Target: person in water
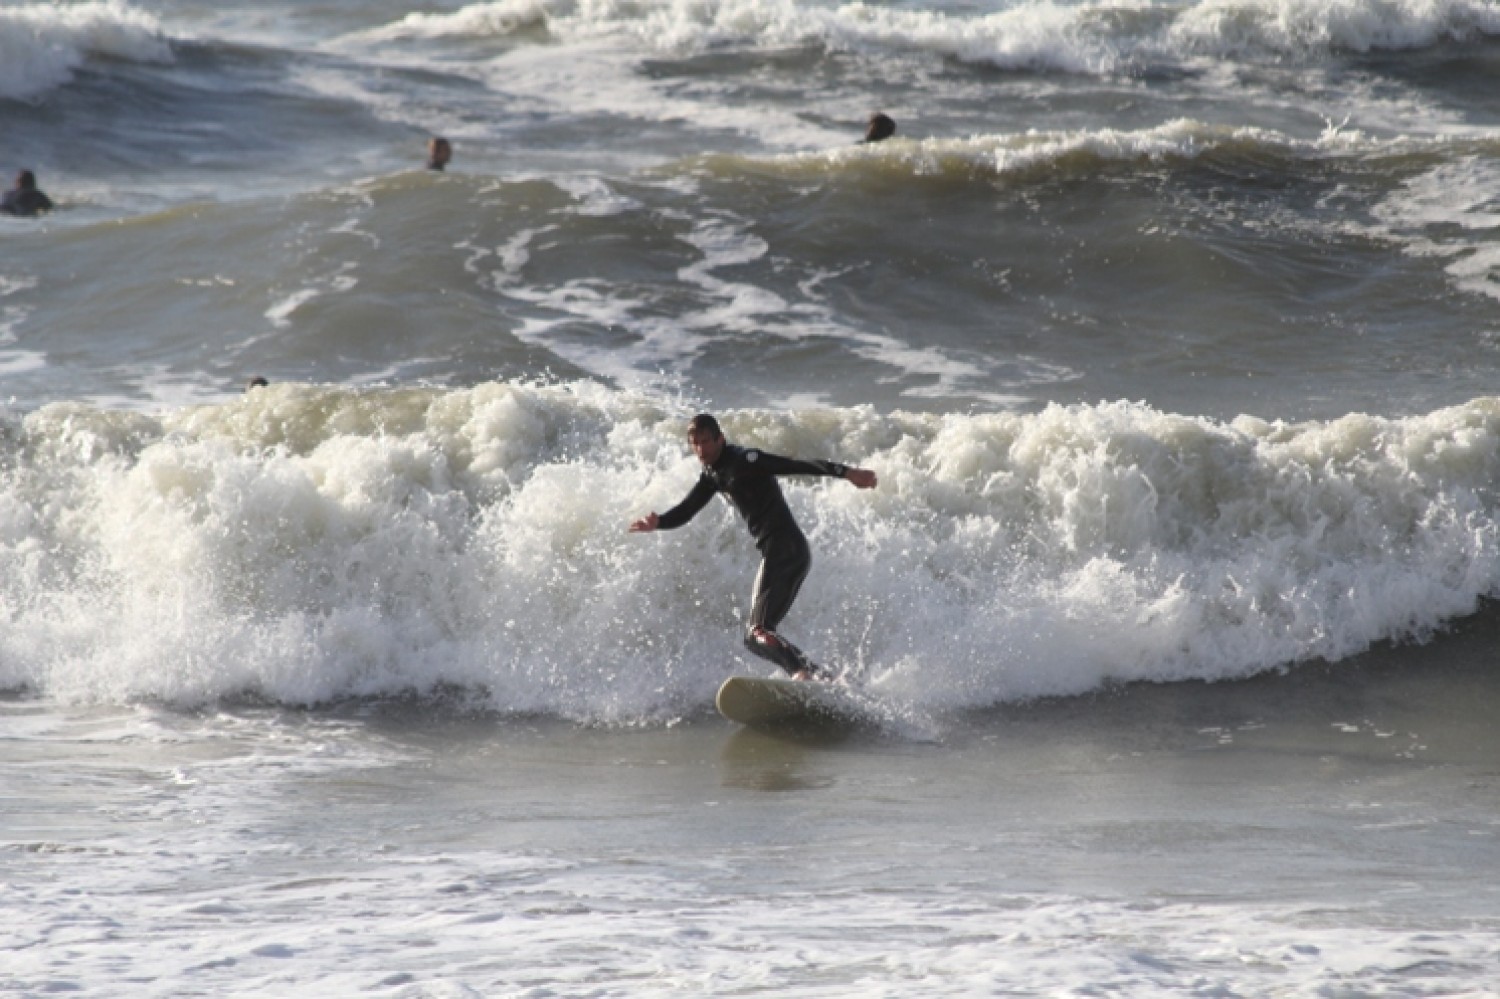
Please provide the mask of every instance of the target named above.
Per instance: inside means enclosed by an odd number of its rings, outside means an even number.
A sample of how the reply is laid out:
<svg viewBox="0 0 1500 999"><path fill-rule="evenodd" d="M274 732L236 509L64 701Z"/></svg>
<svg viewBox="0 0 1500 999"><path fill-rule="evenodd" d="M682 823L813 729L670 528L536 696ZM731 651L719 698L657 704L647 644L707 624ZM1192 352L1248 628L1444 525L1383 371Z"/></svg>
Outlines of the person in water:
<svg viewBox="0 0 1500 999"><path fill-rule="evenodd" d="M869 120L863 143L874 143L879 142L894 135L896 131L896 124L893 119L882 112L876 112Z"/></svg>
<svg viewBox="0 0 1500 999"><path fill-rule="evenodd" d="M688 523L716 493L722 493L744 519L763 559L756 577L750 619L744 642L749 651L778 665L796 679L812 679L820 670L797 648L775 631L797 596L811 565L810 548L785 499L775 477L785 475L827 476L846 479L862 490L877 486L876 472L830 461L793 459L727 442L715 417L707 413L694 416L688 426L688 442L703 466L699 480L680 503L663 514L651 513L630 524L632 534L673 529Z"/></svg>
<svg viewBox="0 0 1500 999"><path fill-rule="evenodd" d="M451 143L444 137L434 137L429 140L427 166L428 170L444 171L446 166L452 158L452 150Z"/></svg>
<svg viewBox="0 0 1500 999"><path fill-rule="evenodd" d="M21 170L17 176L13 188L0 197L0 212L22 217L35 216L41 211L53 209L54 205L50 198L37 188L35 174L30 170Z"/></svg>

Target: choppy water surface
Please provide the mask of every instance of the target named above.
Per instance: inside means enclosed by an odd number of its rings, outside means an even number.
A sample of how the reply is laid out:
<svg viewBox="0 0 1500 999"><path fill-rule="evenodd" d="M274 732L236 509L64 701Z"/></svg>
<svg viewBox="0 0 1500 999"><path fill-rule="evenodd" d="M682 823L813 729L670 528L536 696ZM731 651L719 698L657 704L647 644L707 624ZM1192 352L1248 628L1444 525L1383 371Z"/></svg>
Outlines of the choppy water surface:
<svg viewBox="0 0 1500 999"><path fill-rule="evenodd" d="M10 895L0 985L19 994L756 994L1494 995L1496 806L1490 601L1500 589L1500 273L1497 269L1500 4L1470 0L867 3L536 0L225 5L109 1L0 8L0 172L31 168L59 208L41 219L0 218L0 729L7 795L0 864ZM852 744L785 744L734 734L710 712L715 685L734 669L755 553L724 505L672 535L627 536L625 523L680 499L695 475L681 422L701 407L719 411L732 438L877 469L877 492L810 480L787 486L816 562L787 632L867 683L891 708L887 729ZM448 172L422 169L431 134L455 143ZM857 143L874 110L897 119L894 139Z"/></svg>

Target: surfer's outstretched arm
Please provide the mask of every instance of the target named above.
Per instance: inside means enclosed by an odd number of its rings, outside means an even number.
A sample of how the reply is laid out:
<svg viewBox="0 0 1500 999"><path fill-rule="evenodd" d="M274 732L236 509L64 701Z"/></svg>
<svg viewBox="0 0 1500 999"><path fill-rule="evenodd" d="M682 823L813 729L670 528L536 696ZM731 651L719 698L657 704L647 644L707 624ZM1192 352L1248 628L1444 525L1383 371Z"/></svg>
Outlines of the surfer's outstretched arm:
<svg viewBox="0 0 1500 999"><path fill-rule="evenodd" d="M693 518L708 502L717 490L712 481L705 476L700 478L684 500L664 514L653 512L631 523L629 529L630 533L647 533L659 530L669 530L683 525Z"/></svg>
<svg viewBox="0 0 1500 999"><path fill-rule="evenodd" d="M786 457L759 450L752 450L747 453L760 470L770 475L818 475L844 479L861 489L875 488L878 481L876 473L872 470L854 467L831 461L818 459L808 460Z"/></svg>

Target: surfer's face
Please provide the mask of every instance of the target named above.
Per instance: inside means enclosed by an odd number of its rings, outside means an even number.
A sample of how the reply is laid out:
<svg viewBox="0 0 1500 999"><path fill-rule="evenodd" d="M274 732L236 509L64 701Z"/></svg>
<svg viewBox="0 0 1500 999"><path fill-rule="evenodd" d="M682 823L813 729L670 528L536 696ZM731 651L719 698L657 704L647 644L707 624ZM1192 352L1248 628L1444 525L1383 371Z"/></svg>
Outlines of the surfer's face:
<svg viewBox="0 0 1500 999"><path fill-rule="evenodd" d="M724 445L724 439L722 435L706 430L690 430L688 436L689 443L694 453L703 465L708 466L713 464L719 457Z"/></svg>

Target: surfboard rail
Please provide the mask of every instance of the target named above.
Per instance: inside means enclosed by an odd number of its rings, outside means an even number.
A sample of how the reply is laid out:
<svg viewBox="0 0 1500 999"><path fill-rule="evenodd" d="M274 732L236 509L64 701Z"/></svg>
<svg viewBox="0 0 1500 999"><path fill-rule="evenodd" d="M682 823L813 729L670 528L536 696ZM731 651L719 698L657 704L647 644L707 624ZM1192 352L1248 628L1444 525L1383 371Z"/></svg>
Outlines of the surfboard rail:
<svg viewBox="0 0 1500 999"><path fill-rule="evenodd" d="M721 684L716 697L716 706L722 716L729 720L752 728L817 727L853 726L870 721L869 708L849 689L840 685L816 681L800 681L787 678L762 678L733 675Z"/></svg>

